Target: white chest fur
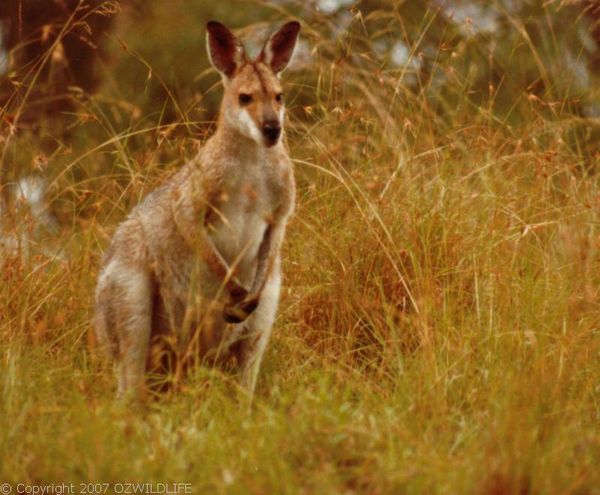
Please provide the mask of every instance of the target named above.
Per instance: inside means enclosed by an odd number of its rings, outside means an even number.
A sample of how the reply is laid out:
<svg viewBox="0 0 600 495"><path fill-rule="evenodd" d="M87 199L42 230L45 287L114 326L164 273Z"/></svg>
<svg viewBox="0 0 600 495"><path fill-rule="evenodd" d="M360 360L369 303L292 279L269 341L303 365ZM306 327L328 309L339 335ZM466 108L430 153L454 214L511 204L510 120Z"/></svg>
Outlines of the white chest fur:
<svg viewBox="0 0 600 495"><path fill-rule="evenodd" d="M211 231L210 235L217 249L230 266L236 266L240 274L240 278L249 280L253 277L259 248L265 233L267 226L266 220L254 211L249 212L232 207L226 207L220 212L222 216Z"/></svg>
<svg viewBox="0 0 600 495"><path fill-rule="evenodd" d="M239 278L246 283L250 283L254 276L257 263L258 252L270 219L275 209L275 201L272 193L264 180L254 180L249 176L243 180L237 181L228 189L217 213L218 218L210 230L210 235L216 247L228 264L237 268Z"/></svg>

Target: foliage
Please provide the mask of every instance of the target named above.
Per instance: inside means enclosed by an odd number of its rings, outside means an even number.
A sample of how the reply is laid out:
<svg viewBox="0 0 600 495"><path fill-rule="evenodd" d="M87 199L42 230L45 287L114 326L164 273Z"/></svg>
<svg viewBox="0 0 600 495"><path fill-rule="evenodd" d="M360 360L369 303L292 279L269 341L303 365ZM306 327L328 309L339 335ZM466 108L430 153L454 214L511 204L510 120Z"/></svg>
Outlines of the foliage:
<svg viewBox="0 0 600 495"><path fill-rule="evenodd" d="M11 482L122 481L191 482L195 493L593 493L600 487L600 389L600 263L598 153L598 77L592 63L598 53L587 37L593 21L574 2L499 1L474 4L497 25L497 31L477 30L477 23L425 2L381 0L326 11L304 2L170 2L125 3L106 47L111 56L99 70L105 81L97 93L74 92L75 106L56 127L43 126L44 136L18 119L17 106L3 108L2 150L8 181L34 171L49 177L52 207L61 226L59 235L46 237L31 256L3 257L0 290L0 478ZM258 21L277 24L290 15L303 21L304 53L284 76L288 103L288 143L297 168L298 206L285 246L285 288L272 344L266 355L252 415L243 410L234 377L202 367L142 411L114 405L111 368L96 352L90 326L90 307L100 255L116 225L137 201L180 167L209 132L220 93L215 74L207 69L203 24L214 17L238 28ZM585 85L573 70L578 63L585 67ZM247 36L260 38L262 24Z"/></svg>

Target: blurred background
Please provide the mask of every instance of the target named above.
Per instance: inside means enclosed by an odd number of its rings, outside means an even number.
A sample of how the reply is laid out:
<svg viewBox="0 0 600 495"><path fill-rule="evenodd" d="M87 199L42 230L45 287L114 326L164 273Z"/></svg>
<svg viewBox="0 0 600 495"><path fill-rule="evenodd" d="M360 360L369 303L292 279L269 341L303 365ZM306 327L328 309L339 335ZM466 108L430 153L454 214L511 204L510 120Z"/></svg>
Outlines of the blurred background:
<svg viewBox="0 0 600 495"><path fill-rule="evenodd" d="M314 0L303 2L291 0L210 2L115 0L5 0L0 7L0 112L3 136L10 134L13 143L23 136L35 136L36 144L27 156L27 149L10 149L10 139L3 151L3 180L10 182L41 159L56 155L58 148L71 148L95 135L100 140L127 130L134 135L122 144L132 151L148 150L148 139L202 136L215 114L220 97L217 74L209 68L204 41L206 21L214 18L240 29L251 50L256 50L270 30L289 16L301 19L304 33L287 78L293 81L288 99L293 123L318 124L323 111L364 112L363 119L355 119L355 138L361 136L369 143L369 125L382 126L408 140L417 134L405 132L415 112L425 115L432 134L445 135L448 128L484 120L509 128L537 118L547 118L565 141L589 160L598 150L600 107L597 82L600 69L600 3L596 1L560 1L494 0L490 1ZM99 170L88 167L90 177ZM140 132L155 126L154 132Z"/></svg>

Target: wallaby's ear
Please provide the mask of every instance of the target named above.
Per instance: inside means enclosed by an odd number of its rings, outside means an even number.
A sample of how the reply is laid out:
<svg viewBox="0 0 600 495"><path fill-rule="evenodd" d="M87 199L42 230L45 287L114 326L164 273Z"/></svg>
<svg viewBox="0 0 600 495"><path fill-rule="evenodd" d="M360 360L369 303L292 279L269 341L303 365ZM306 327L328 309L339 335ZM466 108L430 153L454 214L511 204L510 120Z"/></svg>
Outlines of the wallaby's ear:
<svg viewBox="0 0 600 495"><path fill-rule="evenodd" d="M228 78L232 76L238 67L243 64L246 56L243 46L236 36L224 25L215 21L210 21L207 25L207 47L210 60L214 67Z"/></svg>
<svg viewBox="0 0 600 495"><path fill-rule="evenodd" d="M261 61L270 66L274 73L278 73L285 69L289 62L292 56L300 29L300 23L296 21L291 21L282 26L278 31L270 36L258 58Z"/></svg>

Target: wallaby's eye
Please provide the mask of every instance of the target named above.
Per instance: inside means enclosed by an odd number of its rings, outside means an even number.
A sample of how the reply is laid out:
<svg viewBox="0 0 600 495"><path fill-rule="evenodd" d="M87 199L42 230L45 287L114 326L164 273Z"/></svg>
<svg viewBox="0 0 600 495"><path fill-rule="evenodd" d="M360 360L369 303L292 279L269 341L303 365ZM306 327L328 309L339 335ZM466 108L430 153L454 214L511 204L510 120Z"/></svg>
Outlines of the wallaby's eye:
<svg viewBox="0 0 600 495"><path fill-rule="evenodd" d="M243 93L240 93L239 96L239 103L242 105L247 105L251 103L253 98L252 99L252 95Z"/></svg>
<svg viewBox="0 0 600 495"><path fill-rule="evenodd" d="M282 93L278 93L277 95L276 93L275 100L279 103L283 102L283 95Z"/></svg>

